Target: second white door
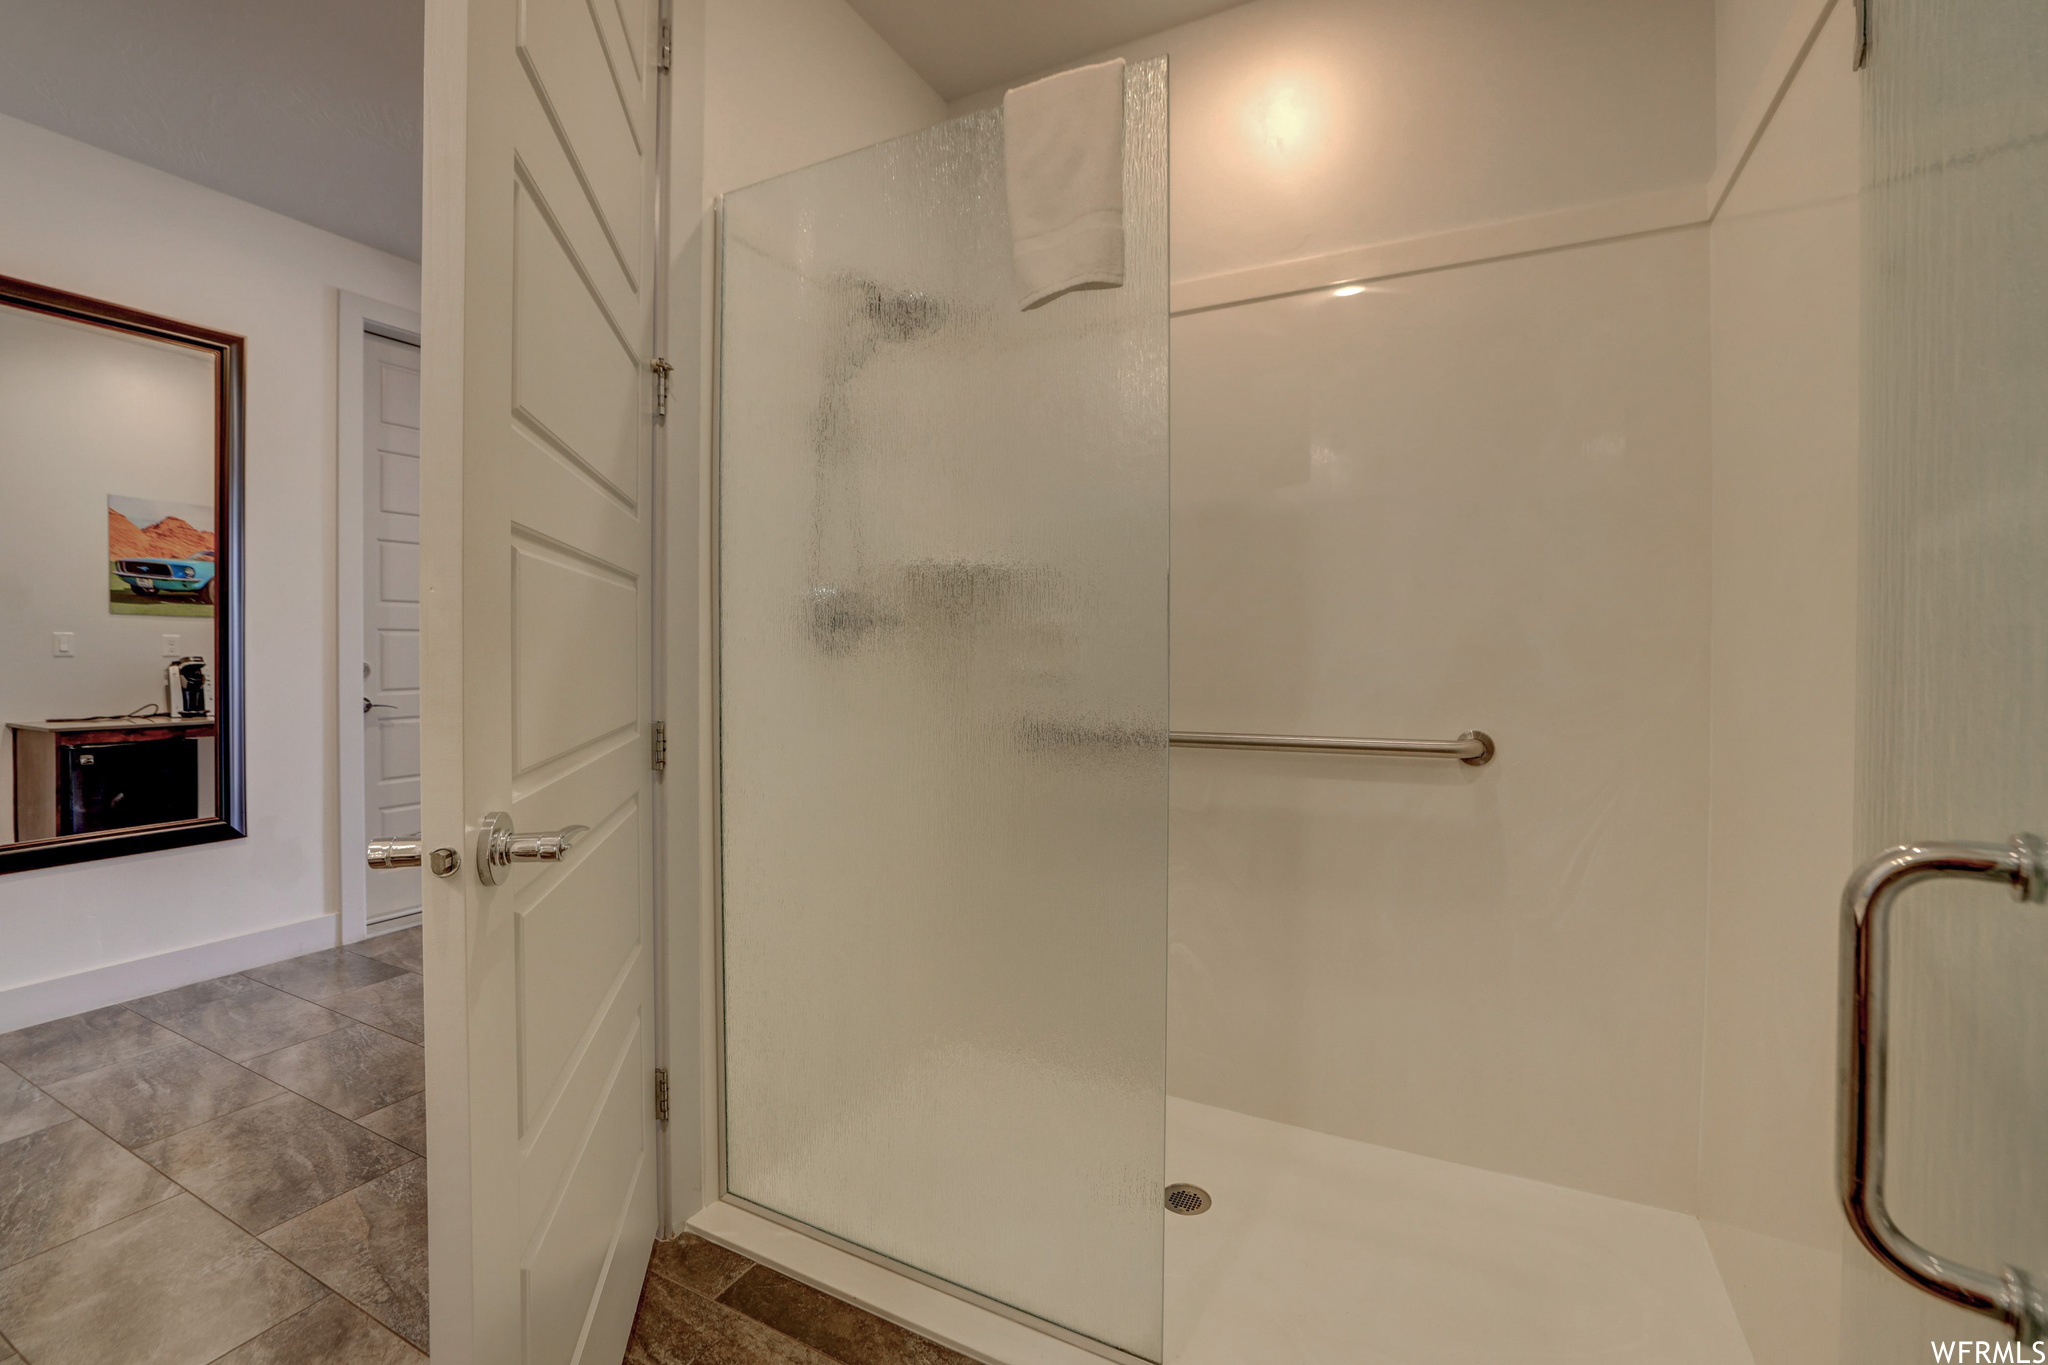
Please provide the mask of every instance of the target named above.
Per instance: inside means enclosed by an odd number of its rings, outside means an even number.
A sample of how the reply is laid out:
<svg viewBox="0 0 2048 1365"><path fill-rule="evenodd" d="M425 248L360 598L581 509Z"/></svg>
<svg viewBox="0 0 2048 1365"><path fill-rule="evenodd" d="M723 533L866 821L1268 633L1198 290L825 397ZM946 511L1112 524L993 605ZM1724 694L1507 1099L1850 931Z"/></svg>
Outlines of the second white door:
<svg viewBox="0 0 2048 1365"><path fill-rule="evenodd" d="M363 691L365 828L370 838L404 838L420 830L420 656L419 652L420 360L418 347L365 333L363 452ZM374 872L367 881L366 921L373 926L418 914L423 900L418 869L393 869Z"/></svg>

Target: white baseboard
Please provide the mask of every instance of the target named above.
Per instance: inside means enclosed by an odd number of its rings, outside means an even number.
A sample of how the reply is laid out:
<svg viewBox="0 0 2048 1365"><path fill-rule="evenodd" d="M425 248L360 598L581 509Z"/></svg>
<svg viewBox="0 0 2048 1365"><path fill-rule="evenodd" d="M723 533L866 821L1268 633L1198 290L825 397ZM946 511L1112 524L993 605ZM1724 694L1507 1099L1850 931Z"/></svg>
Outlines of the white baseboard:
<svg viewBox="0 0 2048 1365"><path fill-rule="evenodd" d="M6 1032L339 945L339 916L322 915L219 940L0 990L0 1032Z"/></svg>
<svg viewBox="0 0 2048 1365"><path fill-rule="evenodd" d="M1104 1355L1088 1351L724 1201L707 1206L687 1222L685 1229L988 1365L1105 1365Z"/></svg>

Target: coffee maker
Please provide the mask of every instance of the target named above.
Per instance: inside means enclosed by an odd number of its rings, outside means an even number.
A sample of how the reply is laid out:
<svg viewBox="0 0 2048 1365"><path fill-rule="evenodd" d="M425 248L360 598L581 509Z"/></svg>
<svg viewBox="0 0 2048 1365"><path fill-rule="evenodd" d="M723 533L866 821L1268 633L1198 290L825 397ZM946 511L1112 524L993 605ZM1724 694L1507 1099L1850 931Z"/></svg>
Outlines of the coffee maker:
<svg viewBox="0 0 2048 1365"><path fill-rule="evenodd" d="M212 684L207 660L198 656L187 656L173 661L166 667L166 711L174 720L210 716L213 708Z"/></svg>

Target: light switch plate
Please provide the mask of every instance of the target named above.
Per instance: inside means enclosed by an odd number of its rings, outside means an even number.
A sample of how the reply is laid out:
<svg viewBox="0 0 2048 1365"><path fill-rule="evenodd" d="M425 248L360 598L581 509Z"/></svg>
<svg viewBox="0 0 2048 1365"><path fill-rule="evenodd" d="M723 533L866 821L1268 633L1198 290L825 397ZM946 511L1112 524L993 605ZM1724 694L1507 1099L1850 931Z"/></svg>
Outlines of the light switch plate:
<svg viewBox="0 0 2048 1365"><path fill-rule="evenodd" d="M74 657L74 632L61 631L52 633L53 651L53 657Z"/></svg>
<svg viewBox="0 0 2048 1365"><path fill-rule="evenodd" d="M162 639L162 656L168 658L180 657L183 652L180 646L181 634L163 634Z"/></svg>

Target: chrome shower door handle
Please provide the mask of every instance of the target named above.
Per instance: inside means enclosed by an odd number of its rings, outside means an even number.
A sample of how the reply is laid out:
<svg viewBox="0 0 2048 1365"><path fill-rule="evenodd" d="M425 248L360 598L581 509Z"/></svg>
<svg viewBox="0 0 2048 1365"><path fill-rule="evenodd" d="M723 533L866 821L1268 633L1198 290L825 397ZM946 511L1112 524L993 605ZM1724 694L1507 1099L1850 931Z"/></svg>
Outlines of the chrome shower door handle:
<svg viewBox="0 0 2048 1365"><path fill-rule="evenodd" d="M1896 846L1870 860L1850 876L1842 898L1838 1118L1838 1193L1850 1225L1864 1245L1885 1266L1923 1291L2008 1324L2022 1344L2048 1340L2048 1300L2017 1267L1996 1275L1951 1261L1921 1247L1894 1224L1885 1202L1889 927L1896 899L1908 886L1945 877L2005 883L2022 903L2048 900L2048 852L2039 838L2022 833L2005 845L1942 843Z"/></svg>
<svg viewBox="0 0 2048 1365"><path fill-rule="evenodd" d="M476 853L477 874L486 885L497 885L505 881L514 862L561 862L570 850L589 830L589 826L573 825L558 831L524 834L515 831L512 818L507 812L498 811L487 814L480 823Z"/></svg>
<svg viewBox="0 0 2048 1365"><path fill-rule="evenodd" d="M423 844L418 833L402 839L383 839L370 841L367 846L367 865L374 869L395 869L421 866L423 859Z"/></svg>

